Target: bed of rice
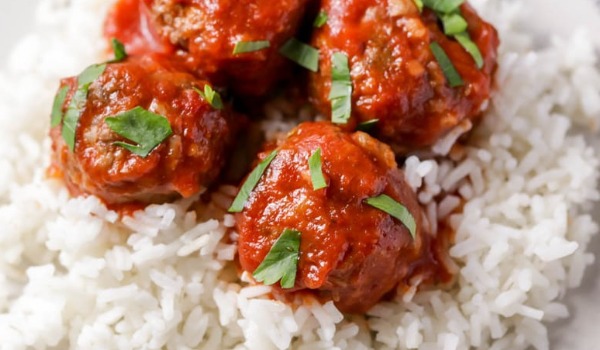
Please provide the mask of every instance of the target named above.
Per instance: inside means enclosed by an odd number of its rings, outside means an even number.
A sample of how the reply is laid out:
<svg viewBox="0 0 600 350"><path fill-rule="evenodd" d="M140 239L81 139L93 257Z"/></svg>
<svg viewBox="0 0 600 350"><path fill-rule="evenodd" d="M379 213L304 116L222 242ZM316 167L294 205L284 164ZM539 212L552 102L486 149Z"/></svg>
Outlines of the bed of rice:
<svg viewBox="0 0 600 350"><path fill-rule="evenodd" d="M497 78L498 88L484 122L478 126L466 146L456 147L446 156L455 137L451 135L434 148L438 156L409 157L405 165L406 175L430 217L447 220L456 231L456 242L450 252L459 270L457 284L450 290L435 290L405 294L402 300L380 303L364 316L343 316L332 304L306 300L289 305L269 299L270 287L248 285L244 275L239 282L231 266L236 247L221 241L227 234L235 239L234 218L223 213L236 188L223 187L199 214L189 209L193 200L154 206L122 220L93 197L71 199L61 182L46 178L44 172L49 156L48 126L50 105L60 77L77 74L83 67L102 59L101 23L109 2L101 0L42 0L34 33L23 40L0 77L0 307L0 349L222 349L397 349L505 349L549 349L546 322L568 316L568 309L558 300L568 289L580 285L585 267L594 261L586 246L598 229L588 212L597 198L598 157L578 130L594 128L600 118L600 75L593 46L582 31L568 40L553 40L540 45L520 24L528 15L520 1L483 0L471 2L498 28L502 41ZM267 129L288 127L274 107ZM466 202L463 213L454 212L464 198Z"/></svg>

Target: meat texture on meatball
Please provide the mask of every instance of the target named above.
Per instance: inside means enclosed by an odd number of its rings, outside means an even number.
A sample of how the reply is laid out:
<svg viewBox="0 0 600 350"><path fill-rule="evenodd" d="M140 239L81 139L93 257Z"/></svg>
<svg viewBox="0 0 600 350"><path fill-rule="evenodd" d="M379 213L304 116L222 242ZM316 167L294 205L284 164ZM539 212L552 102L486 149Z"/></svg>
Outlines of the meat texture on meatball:
<svg viewBox="0 0 600 350"><path fill-rule="evenodd" d="M140 37L150 38L152 42L167 41L186 58L192 68L208 76L211 80L228 87L241 94L255 96L264 94L281 78L291 65L278 51L284 43L296 34L305 10L307 0L283 0L275 3L267 0L248 0L244 1L224 0L209 1L193 0L121 0L112 11L107 23L107 31L133 47ZM131 28L131 22L118 21L128 9L124 4L138 1L141 7L139 21L147 22L148 31L157 34L158 39L141 31L137 36L119 37ZM234 52L236 45L241 43L259 46L247 47L239 52ZM145 26L135 26L140 29Z"/></svg>
<svg viewBox="0 0 600 350"><path fill-rule="evenodd" d="M433 241L415 194L405 181L402 171L397 168L394 155L389 147L362 132L348 134L332 124L323 122L302 123L276 146L277 153L246 202L237 220L240 265L244 270L252 273L256 270L284 230L293 228L301 234L296 280L293 288L285 291L310 291L323 300L333 300L339 309L345 312L364 312L395 288L408 287L413 276L418 275L425 281L433 281L439 268L431 248ZM405 224L383 211L367 204L366 200L384 194L406 207L416 222L416 230L414 239ZM328 187L317 190L313 188L308 161L318 148L321 152L322 171ZM273 149L267 149L259 158L265 158Z"/></svg>
<svg viewBox="0 0 600 350"><path fill-rule="evenodd" d="M197 193L217 177L224 163L227 150L235 132L235 115L227 107L218 110L195 90L204 88L208 82L186 73L177 62L160 55L147 55L139 57L131 57L121 63L107 63L101 74L89 84L87 95L79 105L78 118L72 147L66 142L65 131L69 110L75 108L71 102L81 91L80 81L77 77L64 79L61 86L69 88L61 108L65 116L61 124L54 126L50 132L53 143L53 167L63 176L70 191L73 195L88 194L96 195L109 204L136 202L148 203L167 200L179 196L188 197ZM171 133L146 155L139 155L122 146L133 143L118 133L107 123L107 119L135 109L148 111L165 118L170 126ZM130 124L139 133L140 124Z"/></svg>
<svg viewBox="0 0 600 350"><path fill-rule="evenodd" d="M483 58L483 64L479 69L474 59L452 36L446 35L438 17L431 9L425 8L420 13L413 0L322 0L322 10L328 14L327 24L315 31L311 44L320 50L320 68L318 73L311 74L309 89L312 101L325 116L331 115L331 104L329 100L332 76L332 55L337 52L347 54L353 90L351 119L346 127L353 130L357 123L378 119L376 137L402 149L411 149L432 145L449 130L464 120L479 116L489 97L496 65L498 38L495 29L480 18L468 4L461 5L460 13L468 24L467 31L471 39L478 48ZM434 42L440 45L462 78L464 85L457 87L451 87L429 46Z"/></svg>

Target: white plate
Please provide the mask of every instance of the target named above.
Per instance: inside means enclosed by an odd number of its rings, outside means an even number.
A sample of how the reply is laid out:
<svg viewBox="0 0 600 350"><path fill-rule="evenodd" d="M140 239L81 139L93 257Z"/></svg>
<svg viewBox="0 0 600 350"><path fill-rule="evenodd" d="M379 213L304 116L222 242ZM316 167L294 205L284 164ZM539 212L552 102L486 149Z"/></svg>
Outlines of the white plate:
<svg viewBox="0 0 600 350"><path fill-rule="evenodd" d="M2 67L6 64L8 54L23 35L27 33L34 20L34 13L35 7L39 0L5 0L0 2L0 64Z"/></svg>
<svg viewBox="0 0 600 350"><path fill-rule="evenodd" d="M565 300L569 307L571 314L570 318L552 325L549 330L552 349L557 350L600 349L600 258L597 263L586 271L584 282L580 288L570 291ZM565 25L575 19L593 35L591 35L600 49L600 8L594 4L593 0L530 0L529 4L536 8L536 15L530 23L532 30L541 30L545 33L551 33L559 35L566 35L576 29ZM9 53L21 37L27 33L34 20L34 9L39 0L5 0L0 2L0 66L4 67ZM592 244L591 250L600 256L600 238L596 237ZM595 210L595 217L600 218L600 210Z"/></svg>

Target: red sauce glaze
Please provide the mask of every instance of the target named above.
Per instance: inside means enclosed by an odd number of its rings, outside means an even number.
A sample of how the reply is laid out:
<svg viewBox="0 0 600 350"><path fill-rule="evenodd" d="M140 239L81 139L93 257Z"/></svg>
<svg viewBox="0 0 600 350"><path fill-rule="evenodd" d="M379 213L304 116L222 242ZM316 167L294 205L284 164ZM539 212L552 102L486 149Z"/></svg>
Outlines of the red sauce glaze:
<svg viewBox="0 0 600 350"><path fill-rule="evenodd" d="M152 16L150 12L149 5L142 0L119 0L115 4L106 18L104 32L107 39L111 40L115 38L122 42L125 46L129 55L140 55L154 52L168 54L174 54L176 48L165 38L161 38L156 31L152 21Z"/></svg>
<svg viewBox="0 0 600 350"><path fill-rule="evenodd" d="M301 231L301 244L296 282L293 289L283 292L311 291L324 300L333 300L339 309L345 312L364 312L395 288L407 289L413 276L419 275L425 283L438 281L438 277L449 276L438 262L433 251L433 240L428 230L428 224L413 192L404 179L404 175L397 167L393 153L389 147L361 132L348 134L329 123L302 123L277 145L278 153L252 193L237 221L239 235L239 258L242 269L253 272L263 260L275 241L287 227ZM407 207L417 222L417 234L414 240L404 225L384 212L365 204L364 200L381 194L387 194ZM323 171L329 187L321 190L313 190L308 164L309 158L318 147L322 150ZM258 157L263 159L272 149L268 149Z"/></svg>
<svg viewBox="0 0 600 350"><path fill-rule="evenodd" d="M69 150L61 136L62 125L52 128L50 133L53 143L53 172L63 175L67 186L73 195L94 194L111 205L134 202L150 203L167 200L179 196L188 197L197 193L216 179L222 167L235 130L235 115L227 109L216 110L193 90L194 86L202 89L207 82L182 71L178 63L158 54L139 57L131 57L125 62L108 64L103 74L90 85L86 103L82 110L76 131L74 151ZM169 120L173 133L145 158L134 154L113 143L119 141L126 141L104 123L105 118L130 110L138 106L164 116ZM63 108L65 112L76 89L77 77L64 79L62 83L70 88Z"/></svg>
<svg viewBox="0 0 600 350"><path fill-rule="evenodd" d="M328 98L331 82L331 55L337 51L348 54L353 86L352 103L352 118L347 126L347 130L353 130L357 123L379 118L376 136L402 149L409 149L432 145L449 130L467 118L473 119L479 115L490 95L499 42L495 29L479 17L468 4L461 5L461 13L468 23L468 32L482 53L485 62L482 68L478 69L473 59L458 42L444 34L437 17L432 11L425 9L421 15L412 0L323 0L322 9L330 15L327 24L313 33L312 45L320 49L320 71L312 75L309 88L312 101L324 115L331 115L331 105ZM429 47L430 43L435 41L441 45L465 82L463 87L451 88Z"/></svg>
<svg viewBox="0 0 600 350"><path fill-rule="evenodd" d="M305 11L306 0L283 0L275 3L267 0L258 0L246 1L242 4L234 0L119 0L108 16L105 33L108 38L114 37L121 38L137 53L138 48L143 51L145 45L149 51L177 49L179 55L185 58L191 70L197 71L219 85L228 86L235 92L245 95L256 96L263 95L291 71L292 63L277 52L285 42L295 35ZM235 44L240 41L261 41L266 39L271 43L269 48L249 53L233 54Z"/></svg>

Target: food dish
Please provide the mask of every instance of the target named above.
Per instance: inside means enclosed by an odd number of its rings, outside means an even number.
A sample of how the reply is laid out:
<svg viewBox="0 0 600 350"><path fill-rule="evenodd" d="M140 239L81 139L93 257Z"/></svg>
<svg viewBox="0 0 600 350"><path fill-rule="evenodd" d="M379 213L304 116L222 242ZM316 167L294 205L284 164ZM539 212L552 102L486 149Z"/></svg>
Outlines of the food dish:
<svg viewBox="0 0 600 350"><path fill-rule="evenodd" d="M68 254L67 253L67 255L68 255Z"/></svg>

